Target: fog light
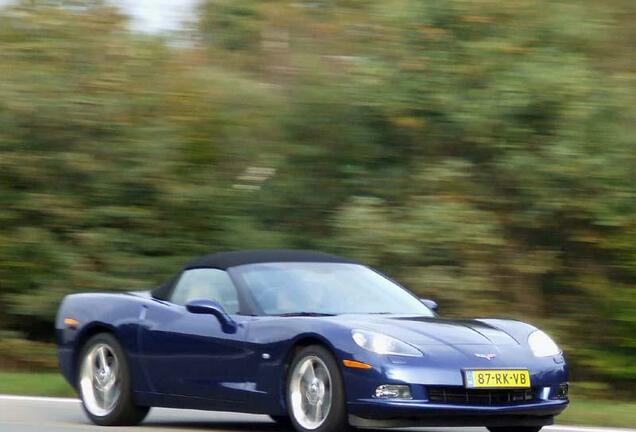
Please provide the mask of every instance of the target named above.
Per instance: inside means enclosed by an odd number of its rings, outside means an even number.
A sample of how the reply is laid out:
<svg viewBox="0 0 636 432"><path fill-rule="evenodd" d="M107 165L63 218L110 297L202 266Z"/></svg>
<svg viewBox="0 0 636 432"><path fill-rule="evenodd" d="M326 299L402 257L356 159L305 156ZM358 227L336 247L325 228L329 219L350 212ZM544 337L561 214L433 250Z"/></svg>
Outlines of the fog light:
<svg viewBox="0 0 636 432"><path fill-rule="evenodd" d="M413 399L408 385L382 385L377 387L375 391L375 398L392 399Z"/></svg>

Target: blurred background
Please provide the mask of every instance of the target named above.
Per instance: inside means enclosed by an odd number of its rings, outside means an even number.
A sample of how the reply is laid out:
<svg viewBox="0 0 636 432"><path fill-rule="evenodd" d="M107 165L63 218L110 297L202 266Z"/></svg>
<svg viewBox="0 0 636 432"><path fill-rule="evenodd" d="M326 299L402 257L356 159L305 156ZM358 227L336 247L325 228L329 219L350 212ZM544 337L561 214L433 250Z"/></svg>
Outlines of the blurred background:
<svg viewBox="0 0 636 432"><path fill-rule="evenodd" d="M593 411L605 417L590 422L636 426L636 404L623 401L636 400L636 7L634 0L450 0L438 1L406 0L163 0L159 1L1 0L0 5L0 371L0 392L70 393L56 373L52 320L62 296L77 291L145 290L163 281L192 256L229 249L280 247L318 249L353 257L387 272L420 295L438 300L444 317L515 317L543 327L563 346L572 365L573 392L582 402L580 416Z"/></svg>

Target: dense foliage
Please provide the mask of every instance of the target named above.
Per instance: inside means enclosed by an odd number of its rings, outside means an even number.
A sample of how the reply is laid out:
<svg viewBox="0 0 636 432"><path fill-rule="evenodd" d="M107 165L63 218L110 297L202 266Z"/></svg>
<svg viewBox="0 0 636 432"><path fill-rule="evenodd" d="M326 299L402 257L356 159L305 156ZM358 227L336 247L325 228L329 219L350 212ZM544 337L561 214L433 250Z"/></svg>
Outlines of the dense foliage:
<svg viewBox="0 0 636 432"><path fill-rule="evenodd" d="M142 289L161 281L189 257L218 250L260 247L312 247L351 256L387 271L421 295L438 299L445 314L459 316L504 316L520 318L544 326L564 345L574 366L575 380L615 384L629 391L636 382L636 192L634 4L631 0L605 2L504 0L425 2L418 0L315 0L309 1L209 0L202 3L197 27L165 38L130 33L125 18L114 8L97 2L26 0L0 11L0 325L5 337L23 336L48 341L57 304L65 294L78 291Z"/></svg>

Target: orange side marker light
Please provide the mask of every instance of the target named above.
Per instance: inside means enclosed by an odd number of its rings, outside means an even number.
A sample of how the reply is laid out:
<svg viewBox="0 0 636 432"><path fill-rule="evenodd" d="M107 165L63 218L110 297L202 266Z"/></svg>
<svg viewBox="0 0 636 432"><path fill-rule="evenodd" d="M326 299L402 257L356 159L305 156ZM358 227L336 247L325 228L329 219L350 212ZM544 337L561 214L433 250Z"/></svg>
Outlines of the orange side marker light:
<svg viewBox="0 0 636 432"><path fill-rule="evenodd" d="M372 369L372 366L369 364L352 360L343 360L343 362L344 366L348 368L365 369Z"/></svg>
<svg viewBox="0 0 636 432"><path fill-rule="evenodd" d="M64 319L64 323L66 326L70 328L75 329L79 326L79 321L73 318L68 318L68 317Z"/></svg>

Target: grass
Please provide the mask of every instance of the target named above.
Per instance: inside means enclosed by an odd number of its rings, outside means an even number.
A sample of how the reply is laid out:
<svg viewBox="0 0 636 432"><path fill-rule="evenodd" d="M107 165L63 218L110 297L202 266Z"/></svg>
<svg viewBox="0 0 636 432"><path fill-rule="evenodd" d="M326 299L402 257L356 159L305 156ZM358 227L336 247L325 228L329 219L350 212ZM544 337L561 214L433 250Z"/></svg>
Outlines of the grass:
<svg viewBox="0 0 636 432"><path fill-rule="evenodd" d="M604 400L578 400L575 396L567 410L557 418L557 423L564 424L587 426L595 426L632 428L636 427L636 402L628 402Z"/></svg>
<svg viewBox="0 0 636 432"><path fill-rule="evenodd" d="M16 372L0 372L0 394L63 397L73 397L76 395L74 391L71 387L59 373L38 373Z"/></svg>
<svg viewBox="0 0 636 432"><path fill-rule="evenodd" d="M636 402L627 402L603 400L584 400L577 398L575 394L571 405L558 419L559 424L614 427L636 427ZM0 394L30 395L39 396L70 397L76 396L74 391L59 373L0 372Z"/></svg>

